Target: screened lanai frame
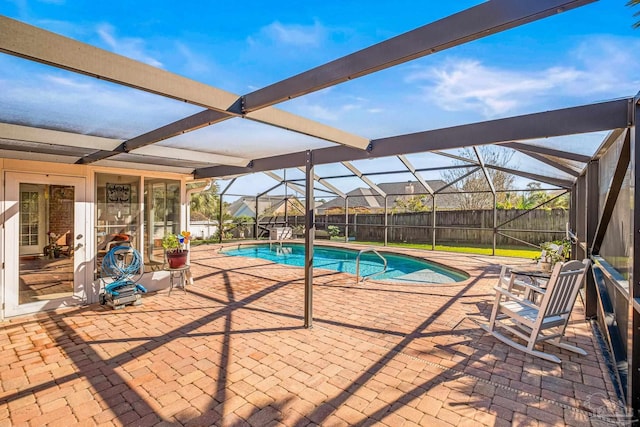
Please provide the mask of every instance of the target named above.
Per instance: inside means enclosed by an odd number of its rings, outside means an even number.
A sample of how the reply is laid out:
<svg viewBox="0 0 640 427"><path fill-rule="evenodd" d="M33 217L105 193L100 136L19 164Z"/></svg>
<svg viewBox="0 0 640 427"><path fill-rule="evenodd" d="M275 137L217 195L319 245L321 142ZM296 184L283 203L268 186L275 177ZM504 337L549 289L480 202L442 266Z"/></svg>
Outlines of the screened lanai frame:
<svg viewBox="0 0 640 427"><path fill-rule="evenodd" d="M527 220L527 215L547 207L560 198L570 195L570 188L538 187L534 191L553 192L549 198L532 207L513 210L502 210L496 202L499 196L506 194L531 193L531 189L511 188L507 190L497 190L491 183L491 176L483 175L490 190L457 191L451 187L469 175L465 174L434 191L415 168L413 173L407 172L411 179L397 182L381 181L378 185L367 179L359 189L368 193L347 194L329 182L335 177L321 177L315 174L316 236L319 230L326 232L330 226L337 227L338 234L331 238L342 239L346 242L362 240L354 233L359 228L378 230L380 237L367 239L379 242L386 246L391 242L398 242L393 233L402 235L402 230L414 230L412 243L430 244L433 251L441 243L446 245L452 241L437 236L440 231L454 233L464 231L486 234L482 244L488 244L493 256L500 247L540 248L540 242L558 240L567 237L567 223L555 221L553 226L525 227L521 223ZM252 233L244 238L265 238L272 227L303 227L304 221L299 218L304 215L291 200L304 201L304 178L286 179L271 172L264 173L278 182L258 194L237 194L230 191L233 184L225 182L219 195L221 201L219 217L223 215L227 198L239 198L253 207L252 222L244 225L253 227ZM446 215L455 210L451 207L438 208L443 196L450 198L479 194L487 194L486 207L474 209L475 212L493 212L488 220L481 220L482 225L446 225L439 213ZM421 214L428 213L422 224L390 223L388 218L402 214ZM418 198L421 205L418 212L397 206L397 202L411 200ZM357 223L358 214L382 218L379 222ZM386 192L378 186L404 186L405 192ZM379 205L361 206L362 199L383 198ZM385 173L375 173L382 181L387 177ZM472 173L481 173L481 167L471 169ZM334 198L328 202L332 207L326 207L326 196ZM283 206L277 213L272 212L274 207ZM223 234L218 234L219 243L223 242ZM370 174L361 173L360 177L365 178ZM497 213L507 213L501 219ZM461 236L454 241L466 241ZM325 189L326 184L335 190ZM434 170L447 170L442 167ZM348 177L359 177L354 174Z"/></svg>
<svg viewBox="0 0 640 427"><path fill-rule="evenodd" d="M636 185L640 164L639 136L636 125L639 119L638 95L622 99L490 121L371 140L273 108L276 104L504 30L587 4L592 1L545 0L536 2L493 0L245 95L238 96L4 17L0 17L0 52L12 55L205 108L189 116L136 136L96 136L48 126L38 127L37 119L0 123L0 148L3 157L66 163L163 170L193 174L194 179L224 177L296 167L304 167L306 211L305 326L312 326L312 303L314 219L314 167L318 165L463 147L500 144L525 151L574 178L552 184L570 188L572 197L571 226L577 241L574 251L577 257L589 256L596 264L586 286L586 315L597 318L602 325L625 388L626 403L638 417L640 402L640 257L634 255L640 252L640 193ZM312 137L305 150L252 159L204 150L172 146L170 139L232 118L243 118ZM599 131L613 131L590 159L569 157L564 153L522 141ZM618 208L623 201L630 225L627 281L606 259L602 251L609 226L621 215ZM586 167L578 171L570 162L585 162ZM551 183L548 177L539 177L539 181ZM484 170L482 159L478 158L478 166Z"/></svg>

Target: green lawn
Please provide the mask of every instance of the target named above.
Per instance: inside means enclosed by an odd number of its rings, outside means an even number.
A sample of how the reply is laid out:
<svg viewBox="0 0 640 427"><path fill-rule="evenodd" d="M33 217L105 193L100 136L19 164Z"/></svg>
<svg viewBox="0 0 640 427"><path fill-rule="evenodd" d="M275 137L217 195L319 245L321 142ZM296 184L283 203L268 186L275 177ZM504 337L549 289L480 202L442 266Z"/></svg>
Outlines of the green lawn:
<svg viewBox="0 0 640 427"><path fill-rule="evenodd" d="M472 247L459 245L436 245L436 250L443 251L476 254L487 255L491 255L492 251L490 246L476 246ZM520 247L516 248L496 248L496 256L513 257L532 259L540 255L540 249L530 248L532 249L524 249ZM394 243L389 243L388 247L401 247L426 250L431 250L431 244ZM196 246L200 244L218 244L218 239L206 240L208 241L196 240L192 241L192 245ZM353 243L380 246L384 245L380 242L352 241ZM333 241L344 241L343 237L332 238ZM223 243L234 241L242 241L240 240L223 240ZM317 241L322 242L322 240Z"/></svg>
<svg viewBox="0 0 640 427"><path fill-rule="evenodd" d="M442 251L488 255L492 255L492 248L487 246L482 247L478 246L471 247L467 246L447 245L436 245L435 249L441 251ZM540 249L530 248L532 249L512 248L496 248L496 256L514 257L534 259L536 257L540 255ZM394 243L389 243L388 247L401 247L427 250L431 250L431 244ZM363 244L382 246L382 242L376 242L354 241L354 243Z"/></svg>

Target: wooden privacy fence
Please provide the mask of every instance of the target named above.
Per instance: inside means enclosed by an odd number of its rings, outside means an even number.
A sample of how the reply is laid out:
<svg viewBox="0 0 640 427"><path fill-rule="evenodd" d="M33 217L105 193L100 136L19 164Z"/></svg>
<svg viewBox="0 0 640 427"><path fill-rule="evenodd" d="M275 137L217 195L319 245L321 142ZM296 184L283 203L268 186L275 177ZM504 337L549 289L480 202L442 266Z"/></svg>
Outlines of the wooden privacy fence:
<svg viewBox="0 0 640 427"><path fill-rule="evenodd" d="M436 211L435 226L432 212L389 213L386 218L386 242L427 243L434 243L433 232L435 228L435 243L440 244L471 244L492 245L494 237L494 210L470 210ZM569 212L562 209L511 210L496 210L495 232L496 246L517 246L538 245L543 242L564 238ZM329 225L337 227L339 236L345 236L345 230L349 238L361 241L385 241L385 214L348 214L348 222L346 214L316 215L316 230L328 230ZM304 225L304 216L288 216L288 222L291 226ZM279 217L273 222L284 223L285 217Z"/></svg>

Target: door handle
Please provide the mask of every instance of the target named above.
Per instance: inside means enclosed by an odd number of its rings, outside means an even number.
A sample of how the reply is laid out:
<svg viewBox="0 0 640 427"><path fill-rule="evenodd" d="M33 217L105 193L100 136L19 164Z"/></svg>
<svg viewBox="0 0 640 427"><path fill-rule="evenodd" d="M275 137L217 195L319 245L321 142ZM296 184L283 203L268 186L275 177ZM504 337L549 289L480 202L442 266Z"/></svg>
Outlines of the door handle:
<svg viewBox="0 0 640 427"><path fill-rule="evenodd" d="M84 246L83 245L82 243L78 243L74 248L74 251L76 251Z"/></svg>

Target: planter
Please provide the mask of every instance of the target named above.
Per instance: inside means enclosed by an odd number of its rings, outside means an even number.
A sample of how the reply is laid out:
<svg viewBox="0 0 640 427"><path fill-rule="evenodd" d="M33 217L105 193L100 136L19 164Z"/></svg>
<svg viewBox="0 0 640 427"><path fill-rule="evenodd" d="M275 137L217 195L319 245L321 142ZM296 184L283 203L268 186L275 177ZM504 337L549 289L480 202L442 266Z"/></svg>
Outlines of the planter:
<svg viewBox="0 0 640 427"><path fill-rule="evenodd" d="M540 265L540 267L543 272L551 272L553 268L554 264L553 264L549 262L542 262L538 265Z"/></svg>
<svg viewBox="0 0 640 427"><path fill-rule="evenodd" d="M186 265L188 254L188 250L180 250L182 251L168 252L166 253L167 261L170 268L179 268Z"/></svg>

